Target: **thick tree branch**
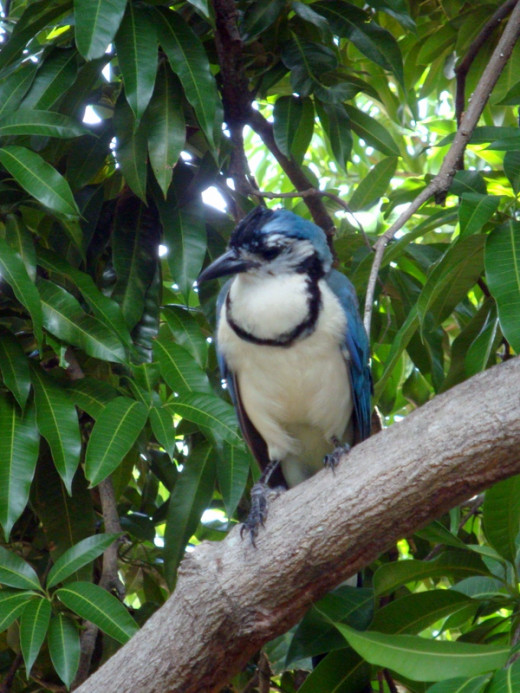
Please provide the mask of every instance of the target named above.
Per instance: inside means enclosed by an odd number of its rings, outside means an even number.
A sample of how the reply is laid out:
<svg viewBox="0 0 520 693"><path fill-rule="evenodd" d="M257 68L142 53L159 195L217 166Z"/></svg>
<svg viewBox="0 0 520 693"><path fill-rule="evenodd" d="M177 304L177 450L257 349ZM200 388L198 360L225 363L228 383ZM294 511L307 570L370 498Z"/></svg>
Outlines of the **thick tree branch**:
<svg viewBox="0 0 520 693"><path fill-rule="evenodd" d="M264 643L287 630L300 619L310 604L373 560L403 536L407 536L457 504L502 479L520 472L520 361L518 357L477 376L439 396L401 421L354 448L341 462L334 477L327 469L283 495L283 500L273 501L266 528L258 538L256 551L236 527L223 542L200 544L182 563L175 593L128 644L80 687L77 693L100 693L106 690L123 690L127 693L177 692L198 693L218 690Z"/></svg>
<svg viewBox="0 0 520 693"><path fill-rule="evenodd" d="M367 333L370 334L372 308L377 277L381 266L386 245L414 214L430 197L443 195L448 191L457 170L457 163L462 155L491 93L511 53L520 33L520 2L516 3L506 27L484 71L472 96L468 107L463 116L453 142L444 160L439 172L389 229L379 238L375 246L375 255L367 288L364 316L364 322Z"/></svg>

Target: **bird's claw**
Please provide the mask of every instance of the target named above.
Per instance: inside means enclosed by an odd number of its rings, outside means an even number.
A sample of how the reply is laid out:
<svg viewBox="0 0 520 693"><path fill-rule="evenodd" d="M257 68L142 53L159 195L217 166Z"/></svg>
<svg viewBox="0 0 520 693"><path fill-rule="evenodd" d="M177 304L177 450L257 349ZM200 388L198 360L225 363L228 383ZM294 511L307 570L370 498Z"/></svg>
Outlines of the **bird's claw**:
<svg viewBox="0 0 520 693"><path fill-rule="evenodd" d="M248 518L242 525L240 531L241 538L243 539L245 533L249 534L252 545L256 548L255 541L261 526L264 527L267 518L269 502L278 496L283 489L279 488L273 489L269 487L267 483L261 481L254 484L251 490L251 506Z"/></svg>
<svg viewBox="0 0 520 693"><path fill-rule="evenodd" d="M334 472L340 461L342 456L350 451L351 447L348 443L341 444L339 440L333 440L334 445L336 446L332 453L326 455L323 461L324 467L331 469Z"/></svg>

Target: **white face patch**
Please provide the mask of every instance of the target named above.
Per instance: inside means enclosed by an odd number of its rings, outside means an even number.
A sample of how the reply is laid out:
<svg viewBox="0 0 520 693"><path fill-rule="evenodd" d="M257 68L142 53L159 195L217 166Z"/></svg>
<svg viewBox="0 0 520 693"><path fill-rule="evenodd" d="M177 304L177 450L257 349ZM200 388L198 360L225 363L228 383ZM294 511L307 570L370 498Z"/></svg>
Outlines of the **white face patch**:
<svg viewBox="0 0 520 693"><path fill-rule="evenodd" d="M270 275L283 274L295 272L302 262L315 253L315 249L311 242L307 240L292 238L282 234L269 234L266 238L264 243L265 255L261 253L255 254L247 254L248 258L258 261L260 258L260 265L254 268L252 272L262 275L268 274ZM278 249L280 252L271 259L269 257L269 250L273 250Z"/></svg>

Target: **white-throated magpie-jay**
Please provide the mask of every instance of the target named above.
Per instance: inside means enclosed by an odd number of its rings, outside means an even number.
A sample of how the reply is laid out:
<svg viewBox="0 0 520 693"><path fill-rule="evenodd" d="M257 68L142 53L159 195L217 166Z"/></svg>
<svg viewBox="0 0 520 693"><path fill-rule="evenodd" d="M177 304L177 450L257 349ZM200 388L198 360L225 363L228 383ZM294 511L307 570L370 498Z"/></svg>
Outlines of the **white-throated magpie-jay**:
<svg viewBox="0 0 520 693"><path fill-rule="evenodd" d="M227 382L244 437L263 471L260 481L253 487L251 513L243 528L250 532L253 541L267 514L266 484L270 481L291 487L317 472L325 463L333 466L345 448L369 436L371 384L368 340L361 321L354 287L344 275L332 268L332 257L324 232L316 225L286 210L275 211L258 206L238 224L231 237L228 251L208 266L199 277L198 282L228 275L234 275L222 288L217 303L216 349L222 376Z"/></svg>

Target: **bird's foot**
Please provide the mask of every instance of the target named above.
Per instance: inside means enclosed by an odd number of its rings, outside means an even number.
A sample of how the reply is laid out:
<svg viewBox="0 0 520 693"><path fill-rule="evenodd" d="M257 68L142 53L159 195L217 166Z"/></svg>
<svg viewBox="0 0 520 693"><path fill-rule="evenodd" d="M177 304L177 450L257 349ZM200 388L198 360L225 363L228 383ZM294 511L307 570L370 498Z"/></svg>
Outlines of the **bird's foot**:
<svg viewBox="0 0 520 693"><path fill-rule="evenodd" d="M331 469L334 472L339 463L342 456L350 451L351 447L348 443L343 443L337 438L335 437L330 441L334 444L335 448L332 453L326 455L323 461L324 467Z"/></svg>
<svg viewBox="0 0 520 693"><path fill-rule="evenodd" d="M256 548L255 541L261 526L265 526L265 522L267 518L269 502L281 494L282 488L272 489L265 482L259 481L252 486L251 493L251 506L248 518L242 525L240 531L241 539L248 532L252 545Z"/></svg>

